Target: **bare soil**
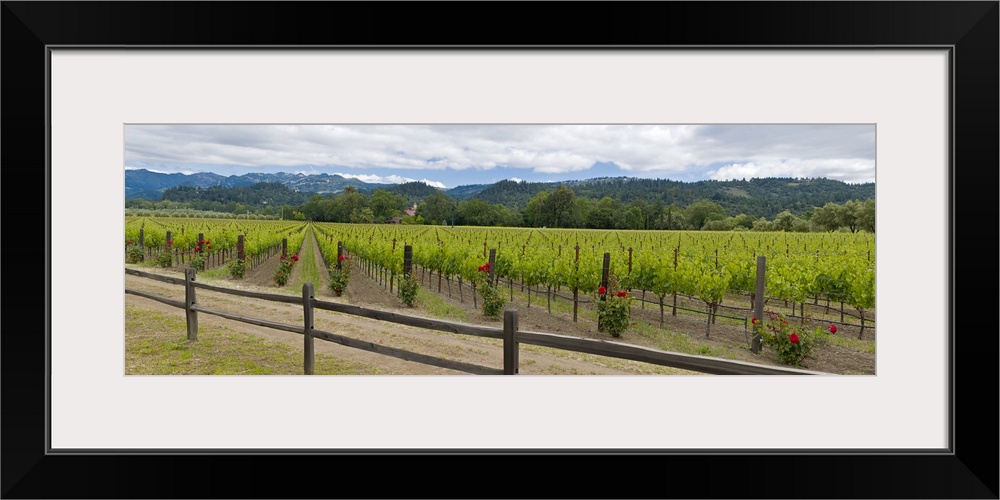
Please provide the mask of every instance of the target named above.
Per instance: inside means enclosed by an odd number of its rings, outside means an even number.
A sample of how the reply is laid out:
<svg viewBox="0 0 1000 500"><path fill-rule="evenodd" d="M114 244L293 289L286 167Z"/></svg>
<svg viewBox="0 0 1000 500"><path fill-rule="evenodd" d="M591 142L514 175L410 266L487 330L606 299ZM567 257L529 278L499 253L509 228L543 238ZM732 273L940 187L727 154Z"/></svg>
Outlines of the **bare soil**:
<svg viewBox="0 0 1000 500"><path fill-rule="evenodd" d="M545 289L537 296L533 291L529 308L518 284L514 283L515 301L510 306L518 309L519 329L607 340L665 350L679 342L692 347L697 354L784 367L768 348L755 355L748 348L749 335L742 325L728 324L720 318L706 335L706 315L686 312L673 316L668 302L661 329L659 306L634 300L632 322L644 322L654 328L632 328L616 339L598 330L590 304L580 304L577 321L565 310L572 303L566 290L553 299L553 313L547 312ZM497 340L426 330L315 309L315 328L361 340L498 369L502 368L502 343ZM519 373L526 375L557 374L695 374L687 371L593 355L521 345ZM352 261L354 266L350 282L340 298L324 285L316 288L317 298L410 315L431 317L421 303L411 309ZM301 306L232 296L198 289L198 302L205 306L294 325L303 323ZM831 344L818 346L801 364L803 369L836 374L875 375L875 355ZM380 373L401 375L460 374L466 373L403 360L323 341L315 341L316 352L348 359L378 367ZM452 281L450 297L445 279L438 294L437 279L415 269L415 276L428 280L421 287L440 298L447 305L464 313L464 322L500 327L502 322L483 317L480 298L473 301L471 286ZM296 291L274 285L273 273L279 259L277 255L255 267L241 280L227 278L217 283L225 287L300 295ZM198 315L200 324L222 324L275 341L301 348L303 340L300 334L249 325L202 313ZM184 288L126 274L126 287L182 300ZM183 310L126 293L126 302L181 315ZM318 270L326 269L315 238L307 238L304 244L313 244ZM164 270L145 269L150 272L182 276L181 267ZM679 305L695 310L700 304L680 300ZM300 267L294 267L290 283L296 283ZM501 288L509 298L508 284L502 281Z"/></svg>

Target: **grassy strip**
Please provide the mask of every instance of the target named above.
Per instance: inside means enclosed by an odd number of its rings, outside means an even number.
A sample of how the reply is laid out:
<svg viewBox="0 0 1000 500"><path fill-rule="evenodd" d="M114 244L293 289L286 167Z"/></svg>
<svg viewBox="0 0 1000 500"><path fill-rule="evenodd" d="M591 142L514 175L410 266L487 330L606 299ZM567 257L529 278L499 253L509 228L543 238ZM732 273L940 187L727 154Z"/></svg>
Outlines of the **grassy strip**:
<svg viewBox="0 0 1000 500"><path fill-rule="evenodd" d="M417 292L417 303L428 316L434 318L464 322L468 320L467 314L464 310L449 304L435 293L426 290L424 286L420 286Z"/></svg>
<svg viewBox="0 0 1000 500"><path fill-rule="evenodd" d="M303 373L303 352L281 343L272 342L253 335L218 326L200 324L198 340L193 342L187 341L185 321L181 314L169 314L126 303L125 316L125 373L131 375L227 375L244 374L255 375L272 374L295 375ZM380 373L377 367L316 353L314 373L326 375L371 375Z"/></svg>
<svg viewBox="0 0 1000 500"><path fill-rule="evenodd" d="M307 282L313 283L315 291L321 290L326 286L326 282L322 279L316 264L316 257L315 253L316 245L312 227L310 224L306 231L302 246L298 254L299 260L295 265L300 268L298 277L295 281L291 281L285 286L291 290L297 290L301 294L302 285ZM324 271L323 276L327 276Z"/></svg>

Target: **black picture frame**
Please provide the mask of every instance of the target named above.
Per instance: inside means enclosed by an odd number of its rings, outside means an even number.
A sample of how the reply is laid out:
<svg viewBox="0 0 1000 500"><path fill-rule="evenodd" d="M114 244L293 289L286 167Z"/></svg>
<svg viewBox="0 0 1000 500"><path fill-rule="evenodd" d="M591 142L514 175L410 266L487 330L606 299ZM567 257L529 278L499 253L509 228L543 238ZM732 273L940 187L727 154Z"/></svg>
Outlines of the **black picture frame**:
<svg viewBox="0 0 1000 500"><path fill-rule="evenodd" d="M18 239L3 248L9 263L37 262L40 237L39 217L45 213L46 255L51 253L47 151L47 47L232 47L324 46L597 47L839 47L950 47L952 66L951 262L952 442L950 453L915 454L703 453L672 455L623 451L616 453L371 453L356 455L246 454L48 454L47 445L47 300L51 279L20 265L7 280L18 292L5 296L6 326L2 351L2 494L4 498L205 498L312 497L317 480L329 497L494 497L887 498L998 498L996 371L997 326L989 313L996 304L994 282L976 284L980 276L996 276L991 249L996 237L991 215L996 216L998 176L998 54L1000 3L986 2L673 2L555 4L556 9L542 10L534 3L476 3L172 2L2 2L3 132L2 166L7 167L8 186L46 203L40 208L9 197L7 235ZM967 239L956 238L960 226Z"/></svg>

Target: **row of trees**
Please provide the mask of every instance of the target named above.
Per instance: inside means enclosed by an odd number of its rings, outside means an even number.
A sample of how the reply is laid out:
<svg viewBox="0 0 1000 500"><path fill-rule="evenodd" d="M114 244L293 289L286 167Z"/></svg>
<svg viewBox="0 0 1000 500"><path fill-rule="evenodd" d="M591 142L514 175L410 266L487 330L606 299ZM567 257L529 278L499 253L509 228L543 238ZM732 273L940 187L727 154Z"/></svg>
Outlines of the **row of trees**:
<svg viewBox="0 0 1000 500"><path fill-rule="evenodd" d="M417 205L415 216L405 216L411 202L407 196L382 189L366 194L351 185L338 194L314 195L299 206L269 204L264 200L251 200L263 203L257 214L276 218L351 223L384 223L395 217L402 217L402 223L410 224L616 229L735 230L804 232L847 230L853 232L861 230L875 232L875 203L873 199L847 201L841 204L831 202L800 214L784 210L771 220L744 214L728 216L722 205L709 199L703 199L682 207L657 201L651 203L639 198L627 204L618 199L606 196L598 200L577 196L571 188L561 185L552 190L537 192L521 210L502 204L488 202L475 198L461 202L439 190L434 190ZM194 208L188 203L175 200L156 202L145 200L130 200L133 209L171 209ZM216 211L242 215L250 209L239 202L230 202ZM172 199L195 195L192 188L174 190ZM203 200L202 204L218 204L220 202ZM247 190L248 194L265 194L255 190ZM273 191L266 195L282 194Z"/></svg>

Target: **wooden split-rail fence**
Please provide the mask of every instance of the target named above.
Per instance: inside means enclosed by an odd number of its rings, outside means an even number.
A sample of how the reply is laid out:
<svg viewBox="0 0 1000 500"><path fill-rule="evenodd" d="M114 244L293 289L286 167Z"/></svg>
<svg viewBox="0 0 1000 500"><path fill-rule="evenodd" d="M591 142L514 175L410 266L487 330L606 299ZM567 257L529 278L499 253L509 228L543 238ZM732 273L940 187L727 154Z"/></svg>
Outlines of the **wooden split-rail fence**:
<svg viewBox="0 0 1000 500"><path fill-rule="evenodd" d="M125 287L125 293L146 298L185 310L188 340L197 341L199 312L240 322L304 335L304 352L303 369L305 374L314 374L314 341L318 339L406 360L472 374L495 375L518 375L519 345L524 344L648 363L708 374L729 375L818 375L824 373L663 351L617 342L521 330L518 325L518 311L511 309L503 312L503 328L468 324L401 314L315 299L313 283L304 283L301 297L234 289L198 282L195 269L186 269L183 279L126 268L125 274L183 286L185 291L184 302ZM393 347L360 340L314 328L314 312L317 308L401 325L451 333L503 340L503 369L494 368L412 352ZM197 289L269 301L301 305L303 309L303 324L288 324L246 316L201 305L197 300Z"/></svg>

